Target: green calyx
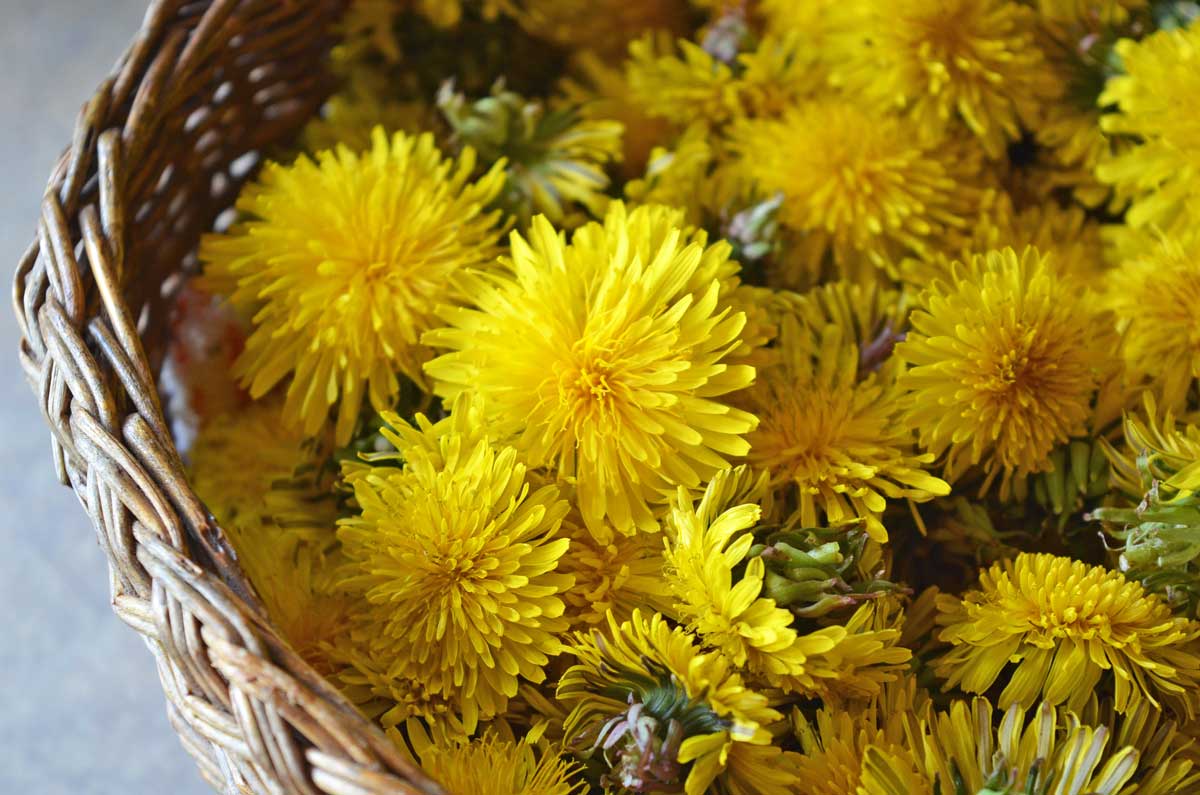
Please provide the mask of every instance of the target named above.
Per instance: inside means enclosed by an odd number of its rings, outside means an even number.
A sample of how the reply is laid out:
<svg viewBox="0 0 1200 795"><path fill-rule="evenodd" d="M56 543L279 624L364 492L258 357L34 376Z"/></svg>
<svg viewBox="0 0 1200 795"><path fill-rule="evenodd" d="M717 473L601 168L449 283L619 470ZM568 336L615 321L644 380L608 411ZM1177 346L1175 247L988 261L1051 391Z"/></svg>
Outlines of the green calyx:
<svg viewBox="0 0 1200 795"><path fill-rule="evenodd" d="M607 199L603 195L610 182L603 165L620 158L623 127L619 122L586 120L575 106L551 107L541 100L529 99L507 88L502 80L497 82L487 96L473 100L456 90L453 82L444 83L438 93L437 106L452 130L455 144L475 149L485 167L503 161L507 177L506 186L497 204L524 225L534 214L543 214L553 223L562 223L572 209L582 208L594 213Z"/></svg>
<svg viewBox="0 0 1200 795"><path fill-rule="evenodd" d="M1141 503L1134 508L1104 507L1092 511L1086 518L1106 523L1106 534L1121 543L1119 565L1129 578L1138 580L1149 590L1163 595L1170 604L1191 614L1196 614L1200 608L1200 497L1189 491L1180 492L1170 499L1164 498L1162 484L1154 479Z"/></svg>
<svg viewBox="0 0 1200 795"><path fill-rule="evenodd" d="M1083 509L1087 502L1099 498L1107 492L1109 483L1108 473L1109 465L1102 446L1098 443L1084 439L1076 439L1055 449L1050 456L1051 468L1034 479L1032 493L1037 503L1059 518L1060 525L1065 523L1070 516Z"/></svg>
<svg viewBox="0 0 1200 795"><path fill-rule="evenodd" d="M813 618L903 589L882 577L882 572L865 572L860 569L870 539L858 523L846 527L785 530L771 534L761 543L751 548L749 556L761 558L765 562L764 594L799 617Z"/></svg>
<svg viewBox="0 0 1200 795"><path fill-rule="evenodd" d="M783 203L784 195L780 193L758 202L734 214L724 226L723 236L733 247L732 258L738 261L745 267L755 266L775 252L779 245L778 212Z"/></svg>

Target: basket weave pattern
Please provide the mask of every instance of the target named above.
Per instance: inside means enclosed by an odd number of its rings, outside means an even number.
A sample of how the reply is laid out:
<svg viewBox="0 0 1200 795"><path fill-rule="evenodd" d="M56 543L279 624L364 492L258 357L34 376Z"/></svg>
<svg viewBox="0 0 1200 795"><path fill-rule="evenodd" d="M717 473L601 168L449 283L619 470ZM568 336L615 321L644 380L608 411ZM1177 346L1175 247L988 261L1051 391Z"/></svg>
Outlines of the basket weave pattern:
<svg viewBox="0 0 1200 795"><path fill-rule="evenodd" d="M222 533L190 488L163 416L154 378L165 350L169 300L182 275L194 269L197 240L233 202L262 149L287 138L316 111L330 86L320 66L344 0L160 0L152 4L131 47L80 114L71 144L54 171L43 201L36 238L17 267L13 298L22 333L20 361L48 421L57 477L72 488L90 517L109 563L112 603L117 616L143 636L156 661L172 724L208 782L223 792L366 794L441 792L392 747L389 741L291 651L268 624Z"/></svg>

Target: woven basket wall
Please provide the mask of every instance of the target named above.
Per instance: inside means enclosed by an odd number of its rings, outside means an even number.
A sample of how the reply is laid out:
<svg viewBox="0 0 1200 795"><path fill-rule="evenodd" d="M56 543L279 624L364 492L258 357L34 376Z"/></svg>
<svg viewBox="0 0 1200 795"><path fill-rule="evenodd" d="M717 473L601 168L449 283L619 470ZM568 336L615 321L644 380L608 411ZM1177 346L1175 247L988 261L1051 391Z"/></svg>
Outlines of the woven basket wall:
<svg viewBox="0 0 1200 795"><path fill-rule="evenodd" d="M164 419L154 381L165 347L169 299L180 277L194 268L197 239L230 207L263 148L290 138L326 97L330 80L321 68L343 0L162 0L151 5L141 29L116 68L81 112L72 142L52 175L43 202L35 240L17 266L13 303L22 331L20 360L49 425L57 477L75 491L109 560L112 603L117 616L143 636L157 664L171 722L205 778L219 791L234 793L440 793L388 741L286 646L267 624L223 534L190 488Z"/></svg>

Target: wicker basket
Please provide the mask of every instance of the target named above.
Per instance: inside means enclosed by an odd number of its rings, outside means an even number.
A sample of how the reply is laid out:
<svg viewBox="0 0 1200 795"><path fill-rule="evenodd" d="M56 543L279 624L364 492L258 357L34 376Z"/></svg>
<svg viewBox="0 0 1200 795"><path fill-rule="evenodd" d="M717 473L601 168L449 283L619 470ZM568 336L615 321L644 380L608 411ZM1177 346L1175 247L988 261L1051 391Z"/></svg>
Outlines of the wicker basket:
<svg viewBox="0 0 1200 795"><path fill-rule="evenodd" d="M165 348L167 305L181 274L195 267L198 238L233 201L262 149L287 138L316 110L330 85L321 68L343 0L162 0L153 3L131 47L80 114L72 143L48 182L36 239L17 266L13 303L22 330L21 363L49 423L57 477L72 488L90 516L109 564L115 614L143 636L156 661L171 721L208 782L231 793L438 793L441 789L420 774L376 729L289 649L269 626L221 531L190 488L162 414L154 380Z"/></svg>

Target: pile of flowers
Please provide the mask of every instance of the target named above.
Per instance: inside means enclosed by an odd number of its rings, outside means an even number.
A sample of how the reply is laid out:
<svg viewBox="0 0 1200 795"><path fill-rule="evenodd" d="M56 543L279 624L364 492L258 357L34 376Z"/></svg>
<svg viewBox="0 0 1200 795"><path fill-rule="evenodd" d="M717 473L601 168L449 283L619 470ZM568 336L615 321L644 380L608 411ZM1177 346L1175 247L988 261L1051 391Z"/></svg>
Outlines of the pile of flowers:
<svg viewBox="0 0 1200 795"><path fill-rule="evenodd" d="M229 535L268 615L297 654L335 685L429 775L458 795L605 793L959 795L1200 792L1200 99L1200 24L1194 3L1153 0L356 0L343 20L329 65L340 86L290 149L279 149L243 189L233 217L201 242L201 272L180 301L170 372L195 487Z"/></svg>

